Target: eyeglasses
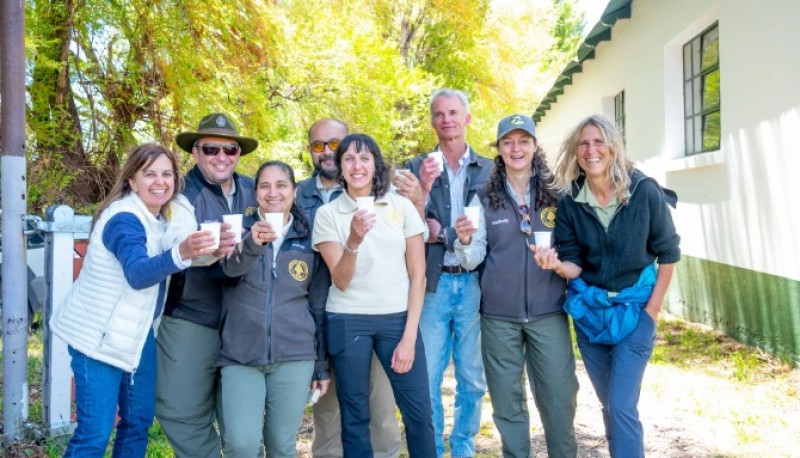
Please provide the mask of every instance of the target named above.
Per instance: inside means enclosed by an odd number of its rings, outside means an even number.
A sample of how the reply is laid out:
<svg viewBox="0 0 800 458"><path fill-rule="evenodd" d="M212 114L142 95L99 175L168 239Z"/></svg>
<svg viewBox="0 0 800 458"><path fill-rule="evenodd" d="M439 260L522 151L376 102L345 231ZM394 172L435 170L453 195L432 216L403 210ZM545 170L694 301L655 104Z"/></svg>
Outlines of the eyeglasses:
<svg viewBox="0 0 800 458"><path fill-rule="evenodd" d="M197 147L207 156L215 156L221 151L228 156L235 156L239 154L241 150L240 145L236 143L228 144L207 143Z"/></svg>
<svg viewBox="0 0 800 458"><path fill-rule="evenodd" d="M316 153L323 153L325 150L326 145L333 151L335 151L342 141L338 139L333 139L326 142L319 141L315 141L311 143L311 150Z"/></svg>
<svg viewBox="0 0 800 458"><path fill-rule="evenodd" d="M529 236L532 232L532 228L530 216L530 210L528 204L518 205L518 211L522 218L520 225L520 231Z"/></svg>

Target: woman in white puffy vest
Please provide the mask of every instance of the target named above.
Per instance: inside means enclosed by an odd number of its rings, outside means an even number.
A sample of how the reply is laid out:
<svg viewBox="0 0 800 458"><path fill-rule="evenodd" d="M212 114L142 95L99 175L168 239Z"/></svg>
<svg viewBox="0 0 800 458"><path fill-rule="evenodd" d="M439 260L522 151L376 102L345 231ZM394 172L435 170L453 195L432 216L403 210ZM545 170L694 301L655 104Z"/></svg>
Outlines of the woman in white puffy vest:
<svg viewBox="0 0 800 458"><path fill-rule="evenodd" d="M88 251L81 273L64 302L54 312L50 325L54 333L68 344L75 384L75 397L78 425L65 453L65 457L103 457L118 413L120 417L112 457L144 457L148 442L148 429L154 419L156 364L154 332L163 309L167 281L170 275L189 266L194 257L210 253L214 238L209 232L197 232L193 208L178 192L181 183L176 159L170 150L160 145L146 144L133 149L110 193L100 206L92 229Z"/></svg>

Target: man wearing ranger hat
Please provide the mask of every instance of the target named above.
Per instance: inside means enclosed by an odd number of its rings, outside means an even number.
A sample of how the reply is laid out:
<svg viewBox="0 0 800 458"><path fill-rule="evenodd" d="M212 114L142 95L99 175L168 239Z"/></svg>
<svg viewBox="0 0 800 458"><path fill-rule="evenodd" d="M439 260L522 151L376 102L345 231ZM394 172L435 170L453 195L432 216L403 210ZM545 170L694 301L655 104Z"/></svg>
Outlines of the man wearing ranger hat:
<svg viewBox="0 0 800 458"><path fill-rule="evenodd" d="M219 355L220 342L217 331L221 314L222 281L225 277L218 263L207 266L192 267L172 277L164 314L157 337L158 363L156 416L177 457L200 458L221 456L221 445L215 422L218 406L217 393L218 373L215 363ZM256 209L253 179L235 173L241 156L248 154L258 147L257 140L239 135L230 118L224 114L212 113L202 118L195 132L184 132L176 135L176 142L180 148L193 154L196 164L186 175L184 195L194 206L197 221L221 221L224 214L250 214ZM226 230L220 237L221 247L232 247L235 234Z"/></svg>

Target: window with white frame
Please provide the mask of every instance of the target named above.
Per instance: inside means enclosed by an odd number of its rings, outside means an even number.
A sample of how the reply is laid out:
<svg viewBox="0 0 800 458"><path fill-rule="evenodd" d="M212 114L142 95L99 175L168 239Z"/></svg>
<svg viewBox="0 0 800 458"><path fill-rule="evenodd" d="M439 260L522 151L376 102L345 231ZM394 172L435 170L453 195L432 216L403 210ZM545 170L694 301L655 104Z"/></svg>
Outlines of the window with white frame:
<svg viewBox="0 0 800 458"><path fill-rule="evenodd" d="M614 98L614 114L615 124L622 137L624 143L626 143L625 126L625 91L623 90L617 94Z"/></svg>
<svg viewBox="0 0 800 458"><path fill-rule="evenodd" d="M717 22L684 45L683 50L683 63L685 154L690 155L719 149L721 136L719 42L719 28Z"/></svg>

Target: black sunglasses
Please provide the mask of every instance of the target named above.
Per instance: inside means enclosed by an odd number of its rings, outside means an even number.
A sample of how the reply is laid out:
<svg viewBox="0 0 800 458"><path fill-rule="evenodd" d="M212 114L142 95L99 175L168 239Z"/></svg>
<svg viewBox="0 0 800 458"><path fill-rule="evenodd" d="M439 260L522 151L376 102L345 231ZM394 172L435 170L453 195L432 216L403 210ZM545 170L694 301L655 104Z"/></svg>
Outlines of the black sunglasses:
<svg viewBox="0 0 800 458"><path fill-rule="evenodd" d="M333 139L326 142L319 141L315 141L311 143L311 150L316 153L322 153L325 151L325 147L328 146L334 152L341 142L341 140L337 139Z"/></svg>
<svg viewBox="0 0 800 458"><path fill-rule="evenodd" d="M239 154L241 150L240 145L236 143L228 144L207 143L197 147L207 156L215 156L221 151L228 156L235 156Z"/></svg>
<svg viewBox="0 0 800 458"><path fill-rule="evenodd" d="M530 210L528 204L523 204L518 206L518 211L522 218L520 225L520 231L527 235L531 235L532 231L532 226L530 216Z"/></svg>

